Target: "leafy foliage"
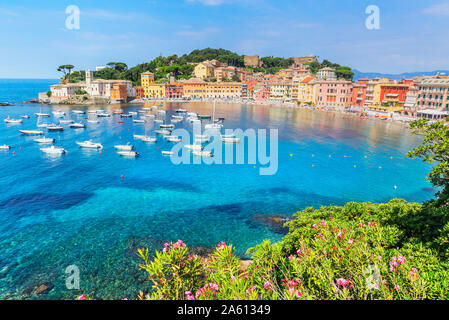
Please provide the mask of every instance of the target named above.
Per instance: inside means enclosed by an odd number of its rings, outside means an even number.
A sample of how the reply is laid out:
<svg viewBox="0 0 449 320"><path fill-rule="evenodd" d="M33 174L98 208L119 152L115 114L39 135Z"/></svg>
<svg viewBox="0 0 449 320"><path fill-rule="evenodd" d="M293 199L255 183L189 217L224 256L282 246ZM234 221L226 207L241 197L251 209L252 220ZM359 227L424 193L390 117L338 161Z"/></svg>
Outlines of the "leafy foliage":
<svg viewBox="0 0 449 320"><path fill-rule="evenodd" d="M442 122L438 121L431 123L426 119L411 122L411 127L416 134L423 134L424 138L422 144L415 149L406 154L408 158L420 158L429 163L437 162L437 165L433 167L428 177L432 184L440 189L438 195L437 206L449 206L449 127Z"/></svg>

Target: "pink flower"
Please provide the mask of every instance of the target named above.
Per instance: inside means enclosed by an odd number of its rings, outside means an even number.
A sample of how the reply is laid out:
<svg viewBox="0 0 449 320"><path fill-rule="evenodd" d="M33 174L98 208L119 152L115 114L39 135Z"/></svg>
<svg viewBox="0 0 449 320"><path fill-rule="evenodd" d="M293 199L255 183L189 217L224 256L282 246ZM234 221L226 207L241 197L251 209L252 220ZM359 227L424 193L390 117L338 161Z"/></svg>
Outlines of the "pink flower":
<svg viewBox="0 0 449 320"><path fill-rule="evenodd" d="M340 229L337 235L337 239L338 238L342 239L342 233Z"/></svg>
<svg viewBox="0 0 449 320"><path fill-rule="evenodd" d="M348 242L351 246L353 243L353 239L349 239Z"/></svg>
<svg viewBox="0 0 449 320"><path fill-rule="evenodd" d="M323 226L326 226L326 221L322 220L321 223Z"/></svg>
<svg viewBox="0 0 449 320"><path fill-rule="evenodd" d="M315 225L314 223L312 226L313 229L316 229L317 227L316 223Z"/></svg>
<svg viewBox="0 0 449 320"><path fill-rule="evenodd" d="M264 283L264 289L267 289L265 290L270 289L271 289L271 285L270 281L268 281Z"/></svg>
<svg viewBox="0 0 449 320"><path fill-rule="evenodd" d="M128 298L123 298L120 300L128 300Z"/></svg>
<svg viewBox="0 0 449 320"><path fill-rule="evenodd" d="M401 289L399 285L395 285L395 288L394 286L395 290L400 291Z"/></svg>
<svg viewBox="0 0 449 320"><path fill-rule="evenodd" d="M79 300L87 300L87 296L88 295L84 294L80 296L76 299Z"/></svg>
<svg viewBox="0 0 449 320"><path fill-rule="evenodd" d="M290 255L289 258L290 261L294 260L296 258L292 255Z"/></svg>
<svg viewBox="0 0 449 320"><path fill-rule="evenodd" d="M297 250L297 255L302 255L302 253L300 249Z"/></svg>
<svg viewBox="0 0 449 320"><path fill-rule="evenodd" d="M344 288L347 288L349 286L350 282L351 281L341 278L337 280L337 284Z"/></svg>

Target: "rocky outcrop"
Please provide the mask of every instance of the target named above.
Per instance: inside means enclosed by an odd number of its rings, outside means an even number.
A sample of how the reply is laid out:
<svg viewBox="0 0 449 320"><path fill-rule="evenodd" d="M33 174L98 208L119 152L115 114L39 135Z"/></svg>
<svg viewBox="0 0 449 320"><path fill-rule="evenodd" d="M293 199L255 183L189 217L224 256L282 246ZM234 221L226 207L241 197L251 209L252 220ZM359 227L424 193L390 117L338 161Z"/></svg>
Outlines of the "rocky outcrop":
<svg viewBox="0 0 449 320"><path fill-rule="evenodd" d="M43 283L36 288L33 293L36 294L46 294L54 288L54 285L50 283Z"/></svg>
<svg viewBox="0 0 449 320"><path fill-rule="evenodd" d="M281 234L287 234L289 230L288 227L284 226L284 225L288 220L289 222L289 217L281 215L272 215L256 214L252 216L252 219L256 222L265 226L266 226L272 230L273 232Z"/></svg>

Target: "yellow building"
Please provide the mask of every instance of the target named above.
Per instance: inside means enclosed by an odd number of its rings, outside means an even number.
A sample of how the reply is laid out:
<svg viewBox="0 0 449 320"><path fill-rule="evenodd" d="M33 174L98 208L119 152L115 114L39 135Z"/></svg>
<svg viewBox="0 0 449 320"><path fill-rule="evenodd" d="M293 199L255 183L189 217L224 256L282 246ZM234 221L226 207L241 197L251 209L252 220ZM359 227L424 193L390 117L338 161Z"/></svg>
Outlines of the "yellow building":
<svg viewBox="0 0 449 320"><path fill-rule="evenodd" d="M378 79L370 79L367 84L365 105L367 106L379 104L380 100L381 88L381 84L385 84L390 82L391 81L387 78L382 78Z"/></svg>
<svg viewBox="0 0 449 320"><path fill-rule="evenodd" d="M143 89L144 97L150 97L150 93L149 89L150 85L154 84L154 74L150 72L145 72L141 74L141 85Z"/></svg>
<svg viewBox="0 0 449 320"><path fill-rule="evenodd" d="M161 84L153 83L144 88L145 93L145 97L150 98L165 98L166 84L163 83Z"/></svg>
<svg viewBox="0 0 449 320"><path fill-rule="evenodd" d="M300 81L300 82L298 86L298 99L299 103L304 104L309 103L315 103L315 84L314 77L307 77Z"/></svg>
<svg viewBox="0 0 449 320"><path fill-rule="evenodd" d="M270 99L272 100L283 101L290 101L292 98L292 84L289 82L273 82L269 84L270 95Z"/></svg>
<svg viewBox="0 0 449 320"><path fill-rule="evenodd" d="M234 99L238 99L246 96L246 92L243 93L245 84L237 82L209 82L206 86L206 98L217 98Z"/></svg>
<svg viewBox="0 0 449 320"><path fill-rule="evenodd" d="M183 82L183 95L185 98L196 99L202 99L207 97L207 84L209 83L202 81L196 81L188 80L190 81Z"/></svg>
<svg viewBox="0 0 449 320"><path fill-rule="evenodd" d="M201 79L214 77L214 72L215 68L212 64L207 61L203 62L202 62L195 66L194 71L195 77L196 77Z"/></svg>

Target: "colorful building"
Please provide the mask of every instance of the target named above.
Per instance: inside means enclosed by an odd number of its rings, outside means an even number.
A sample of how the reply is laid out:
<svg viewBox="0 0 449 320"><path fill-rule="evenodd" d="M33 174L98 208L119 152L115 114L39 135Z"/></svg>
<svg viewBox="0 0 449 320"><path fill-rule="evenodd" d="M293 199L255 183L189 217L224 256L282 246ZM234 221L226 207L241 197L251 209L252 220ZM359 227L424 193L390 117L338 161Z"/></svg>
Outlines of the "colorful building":
<svg viewBox="0 0 449 320"><path fill-rule="evenodd" d="M126 83L114 83L110 91L110 100L113 102L127 102L128 98L127 93L127 87Z"/></svg>
<svg viewBox="0 0 449 320"><path fill-rule="evenodd" d="M311 104L315 103L316 97L315 82L316 84L315 78L311 76L305 78L301 81L300 82L298 86L298 97L297 99L299 103L304 104Z"/></svg>
<svg viewBox="0 0 449 320"><path fill-rule="evenodd" d="M166 86L164 83L160 84L154 83L152 84L151 84L146 87L144 87L145 95L146 98L153 98L151 99L159 98L157 99L165 98L165 90Z"/></svg>
<svg viewBox="0 0 449 320"><path fill-rule="evenodd" d="M242 97L243 89L244 87L246 95L246 88L247 88L246 84L235 82L208 82L206 88L206 98L233 99L239 99Z"/></svg>
<svg viewBox="0 0 449 320"><path fill-rule="evenodd" d="M379 96L379 100L374 102L377 104L393 106L403 106L405 102L407 94L410 88L410 84L398 83L389 83L385 84L379 84L380 92Z"/></svg>
<svg viewBox="0 0 449 320"><path fill-rule="evenodd" d="M360 83L355 84L355 82L353 85L352 98L351 100L352 106L363 107L365 106L366 94L367 85L359 82Z"/></svg>
<svg viewBox="0 0 449 320"><path fill-rule="evenodd" d="M353 84L351 81L344 80L340 80L334 81L318 80L316 84L316 105L322 107L346 108L351 105L352 98Z"/></svg>
<svg viewBox="0 0 449 320"><path fill-rule="evenodd" d="M268 88L269 86L270 96L270 100L283 101L291 101L292 99L292 82L280 81L278 82L270 82Z"/></svg>
<svg viewBox="0 0 449 320"><path fill-rule="evenodd" d="M175 83L167 83L165 86L165 97L169 99L179 99L183 98L183 84L174 82Z"/></svg>
<svg viewBox="0 0 449 320"><path fill-rule="evenodd" d="M432 77L424 77L417 79L416 84L418 88L418 94L416 104L416 112L417 116L425 118L436 119L447 118L449 115L449 76L434 76Z"/></svg>
<svg viewBox="0 0 449 320"><path fill-rule="evenodd" d="M144 88L142 86L134 88L136 89L136 99L141 99L145 97L144 92Z"/></svg>
<svg viewBox="0 0 449 320"><path fill-rule="evenodd" d="M195 77L202 79L215 77L214 76L214 72L215 68L210 62L206 61L200 63L195 66L194 71Z"/></svg>
<svg viewBox="0 0 449 320"><path fill-rule="evenodd" d="M318 80L332 81L336 81L337 79L336 73L335 69L329 68L330 67L326 67L321 69L317 72L317 76Z"/></svg>

